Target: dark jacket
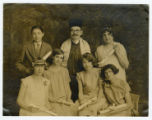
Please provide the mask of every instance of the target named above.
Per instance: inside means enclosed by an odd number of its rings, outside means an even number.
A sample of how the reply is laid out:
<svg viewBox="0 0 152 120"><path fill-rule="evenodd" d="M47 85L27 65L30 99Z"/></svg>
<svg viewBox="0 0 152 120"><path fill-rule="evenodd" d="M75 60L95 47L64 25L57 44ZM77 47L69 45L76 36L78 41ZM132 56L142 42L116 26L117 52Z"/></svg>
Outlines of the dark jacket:
<svg viewBox="0 0 152 120"><path fill-rule="evenodd" d="M32 42L24 46L21 54L16 63L16 66L18 70L22 72L26 72L26 69L32 70L32 62L37 59L40 58L41 58L46 55L49 51L53 51L52 50L51 46L47 43L46 42L42 42L42 44L40 50L39 55L36 55L34 46L34 42Z"/></svg>

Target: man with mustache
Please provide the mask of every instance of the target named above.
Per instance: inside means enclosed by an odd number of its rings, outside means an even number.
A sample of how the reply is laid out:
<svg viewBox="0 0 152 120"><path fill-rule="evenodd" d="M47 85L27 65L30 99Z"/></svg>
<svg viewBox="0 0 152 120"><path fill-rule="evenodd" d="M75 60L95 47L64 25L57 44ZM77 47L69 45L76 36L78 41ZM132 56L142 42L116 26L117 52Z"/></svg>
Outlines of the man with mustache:
<svg viewBox="0 0 152 120"><path fill-rule="evenodd" d="M63 50L64 54L64 60L63 64L68 68L71 79L71 83L70 84L72 93L72 97L71 97L74 102L78 99L78 84L76 78L76 73L81 71L82 69L82 67L81 58L84 53L90 53L90 47L88 43L81 37L83 33L82 26L82 21L78 19L73 19L69 21L70 29L70 35L71 35L69 39L68 39L62 43L61 48Z"/></svg>

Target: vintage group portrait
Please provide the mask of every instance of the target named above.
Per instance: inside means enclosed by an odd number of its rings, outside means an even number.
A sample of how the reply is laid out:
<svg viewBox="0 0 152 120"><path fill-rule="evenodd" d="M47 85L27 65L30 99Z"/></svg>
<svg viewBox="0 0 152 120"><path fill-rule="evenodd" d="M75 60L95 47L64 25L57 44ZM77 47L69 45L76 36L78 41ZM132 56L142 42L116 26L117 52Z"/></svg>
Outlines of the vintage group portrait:
<svg viewBox="0 0 152 120"><path fill-rule="evenodd" d="M3 116L89 116L97 116L99 117L112 116L149 117L149 112L149 50L149 4L50 4L4 3L3 6L3 99Z"/></svg>

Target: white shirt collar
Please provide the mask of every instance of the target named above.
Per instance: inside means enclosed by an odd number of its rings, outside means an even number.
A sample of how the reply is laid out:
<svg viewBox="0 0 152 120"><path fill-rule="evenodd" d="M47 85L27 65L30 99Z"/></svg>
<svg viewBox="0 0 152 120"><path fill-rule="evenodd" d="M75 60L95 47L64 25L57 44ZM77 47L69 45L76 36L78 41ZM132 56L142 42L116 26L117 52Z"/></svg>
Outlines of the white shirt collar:
<svg viewBox="0 0 152 120"><path fill-rule="evenodd" d="M34 42L34 45L38 45L38 43L41 47L42 42L43 41L39 42Z"/></svg>
<svg viewBox="0 0 152 120"><path fill-rule="evenodd" d="M71 38L71 40L74 44L78 44L79 43L81 38L80 37L77 41L73 41Z"/></svg>

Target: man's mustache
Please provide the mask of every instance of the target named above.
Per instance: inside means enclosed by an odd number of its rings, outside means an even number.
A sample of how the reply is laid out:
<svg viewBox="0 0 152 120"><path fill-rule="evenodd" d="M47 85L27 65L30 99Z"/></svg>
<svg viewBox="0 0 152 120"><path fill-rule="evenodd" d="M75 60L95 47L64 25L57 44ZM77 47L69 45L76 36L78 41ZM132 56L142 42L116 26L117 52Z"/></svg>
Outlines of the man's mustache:
<svg viewBox="0 0 152 120"><path fill-rule="evenodd" d="M73 34L72 36L79 36L77 34Z"/></svg>

